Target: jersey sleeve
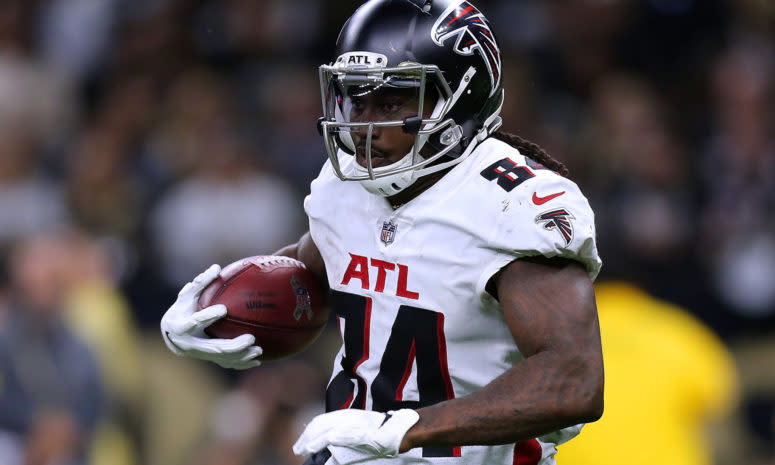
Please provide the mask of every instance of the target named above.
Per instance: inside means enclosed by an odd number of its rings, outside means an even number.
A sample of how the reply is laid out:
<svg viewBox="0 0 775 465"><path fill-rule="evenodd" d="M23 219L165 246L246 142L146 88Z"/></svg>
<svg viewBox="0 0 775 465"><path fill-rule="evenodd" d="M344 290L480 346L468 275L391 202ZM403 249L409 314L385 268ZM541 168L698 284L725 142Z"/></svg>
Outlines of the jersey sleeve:
<svg viewBox="0 0 775 465"><path fill-rule="evenodd" d="M304 198L304 210L310 220L321 217L328 213L332 208L333 202L326 200L325 194L321 194L327 186L334 182L338 181L331 165L330 160L326 160L317 178L313 180L310 186L310 193Z"/></svg>
<svg viewBox="0 0 775 465"><path fill-rule="evenodd" d="M577 261L585 267L591 279L595 280L603 264L597 252L594 214L587 200L575 183L548 170L535 171L535 177L520 185L501 200L501 210L488 245L499 252L496 259L488 265L479 282L478 291L483 293L489 279L502 268L515 259L532 256L561 257Z"/></svg>

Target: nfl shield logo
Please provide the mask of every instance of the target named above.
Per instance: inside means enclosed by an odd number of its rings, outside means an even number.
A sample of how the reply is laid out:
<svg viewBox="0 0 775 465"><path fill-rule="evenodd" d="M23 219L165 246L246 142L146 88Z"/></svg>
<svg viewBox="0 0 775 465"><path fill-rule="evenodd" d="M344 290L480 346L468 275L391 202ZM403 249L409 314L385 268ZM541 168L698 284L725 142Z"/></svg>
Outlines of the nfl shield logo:
<svg viewBox="0 0 775 465"><path fill-rule="evenodd" d="M383 223L380 238L382 242L386 245L390 244L394 241L396 230L396 224L389 220L384 222Z"/></svg>
<svg viewBox="0 0 775 465"><path fill-rule="evenodd" d="M296 298L296 307L293 314L293 316L298 322L305 312L309 320L312 320L313 314L311 306L311 298L308 290L303 281L298 276L294 275L291 278L290 283L294 291Z"/></svg>

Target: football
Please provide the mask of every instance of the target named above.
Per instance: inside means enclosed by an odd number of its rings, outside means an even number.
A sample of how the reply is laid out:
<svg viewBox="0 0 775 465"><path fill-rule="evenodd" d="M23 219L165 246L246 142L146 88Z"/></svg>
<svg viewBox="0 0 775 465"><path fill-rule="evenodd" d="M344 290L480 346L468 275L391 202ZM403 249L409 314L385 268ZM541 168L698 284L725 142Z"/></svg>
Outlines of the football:
<svg viewBox="0 0 775 465"><path fill-rule="evenodd" d="M302 262L287 257L273 256L255 256L241 259L224 267L217 278L204 289L199 298L199 309L216 304L225 304L228 314L205 329L206 335L216 338L231 338L247 333L255 335L257 345L263 348L262 361L272 361L299 353L316 340L326 325L328 318L328 309L325 304L325 294L318 278L309 272Z"/></svg>

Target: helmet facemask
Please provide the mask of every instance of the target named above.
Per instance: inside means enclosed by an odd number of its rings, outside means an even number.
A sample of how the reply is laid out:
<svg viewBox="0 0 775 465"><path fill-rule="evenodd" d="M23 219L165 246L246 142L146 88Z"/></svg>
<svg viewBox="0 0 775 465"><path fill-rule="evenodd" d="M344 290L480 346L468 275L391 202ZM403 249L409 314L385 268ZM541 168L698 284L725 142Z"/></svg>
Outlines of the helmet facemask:
<svg viewBox="0 0 775 465"><path fill-rule="evenodd" d="M358 64L354 66L345 65L349 57L357 56L359 60L373 63L381 61L379 55L362 52L342 55L334 65L320 66L320 76L324 115L318 123L333 168L339 179L360 181L368 191L385 196L394 195L413 183L419 177L439 171L460 162L455 158L443 158L460 144L463 135L460 127L447 115L454 102L454 95L438 68L431 65L409 64L396 67L383 67ZM384 155L374 148L372 141L374 132L385 128L401 128L402 132L414 135L414 142L408 152L400 159L386 164ZM398 105L402 105L401 111L393 111ZM436 97L435 101L429 100L428 96Z"/></svg>

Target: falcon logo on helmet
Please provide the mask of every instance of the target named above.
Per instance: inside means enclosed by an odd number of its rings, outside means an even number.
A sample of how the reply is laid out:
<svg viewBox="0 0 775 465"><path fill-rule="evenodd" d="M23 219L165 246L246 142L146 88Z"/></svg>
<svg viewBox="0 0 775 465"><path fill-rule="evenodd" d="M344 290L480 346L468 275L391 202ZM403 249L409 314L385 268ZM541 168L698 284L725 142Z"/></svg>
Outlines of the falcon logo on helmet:
<svg viewBox="0 0 775 465"><path fill-rule="evenodd" d="M453 49L458 54L468 56L478 50L484 61L490 75L491 83L490 96L497 91L501 75L501 57L496 41L487 21L481 12L469 2L464 0L447 8L443 14L438 18L432 30L432 39L437 45L441 46L453 36L458 36Z"/></svg>
<svg viewBox="0 0 775 465"><path fill-rule="evenodd" d="M574 218L566 209L557 209L540 214L535 219L536 223L543 223L543 227L548 230L555 230L559 232L563 238L567 246L570 243L573 237L573 228L570 220Z"/></svg>

